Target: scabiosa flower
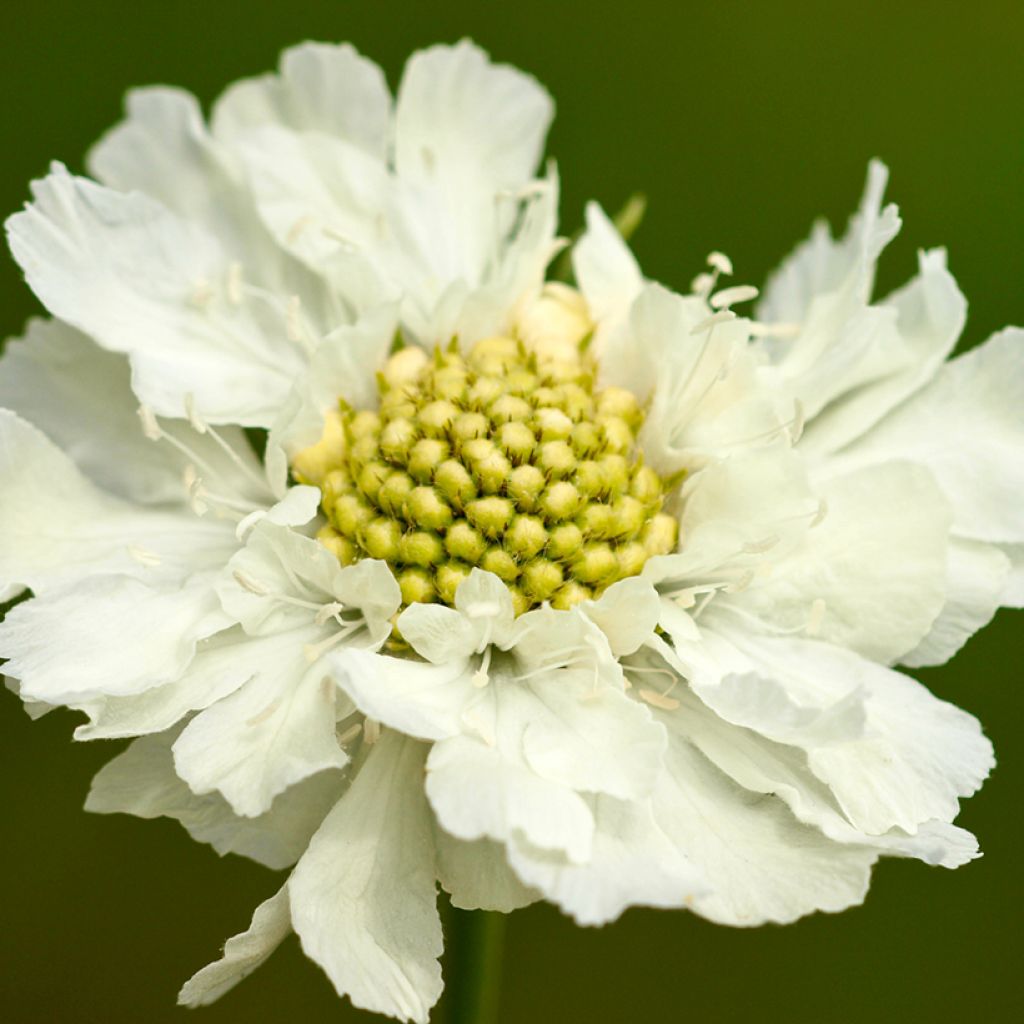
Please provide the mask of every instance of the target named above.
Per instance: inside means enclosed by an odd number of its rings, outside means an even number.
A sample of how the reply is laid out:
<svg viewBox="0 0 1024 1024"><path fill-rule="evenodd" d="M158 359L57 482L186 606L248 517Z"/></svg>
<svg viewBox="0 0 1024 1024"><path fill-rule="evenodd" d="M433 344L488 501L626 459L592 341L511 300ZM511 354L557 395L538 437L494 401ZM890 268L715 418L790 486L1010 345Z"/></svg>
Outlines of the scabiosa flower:
<svg viewBox="0 0 1024 1024"><path fill-rule="evenodd" d="M182 1003L210 1003L261 963L291 931L353 1004L423 1022L441 992L438 882L456 907L508 911L545 898L585 925L609 922L629 906L682 907L727 925L782 922L859 903L882 854L956 868L978 854L974 838L951 822L993 765L978 723L893 667L943 663L1004 604L1022 604L1024 338L1013 328L949 363L966 308L940 250L922 254L917 278L881 303L871 299L875 259L900 226L895 207L882 207L885 169L872 164L863 204L840 241L819 227L770 280L754 318L733 310L758 296L717 252L684 296L647 281L611 221L594 205L571 256L575 286L544 280L557 250L555 171L535 177L553 105L536 82L464 43L414 55L393 103L379 69L346 46L303 45L285 53L279 73L233 85L217 103L208 128L191 96L163 87L130 94L127 117L90 154L91 181L56 166L7 226L12 252L54 319L33 322L0 362L0 597L32 591L0 624L5 671L32 714L63 705L85 713L77 739L136 737L93 781L89 810L176 817L195 838L290 874L218 959L184 985ZM268 432L258 458L252 428Z"/></svg>

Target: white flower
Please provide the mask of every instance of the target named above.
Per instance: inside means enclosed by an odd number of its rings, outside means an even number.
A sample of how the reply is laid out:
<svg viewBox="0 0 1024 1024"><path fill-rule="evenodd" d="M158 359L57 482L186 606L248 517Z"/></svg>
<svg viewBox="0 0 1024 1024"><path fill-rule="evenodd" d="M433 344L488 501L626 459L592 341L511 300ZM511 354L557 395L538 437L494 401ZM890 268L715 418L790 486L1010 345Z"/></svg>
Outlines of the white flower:
<svg viewBox="0 0 1024 1024"><path fill-rule="evenodd" d="M873 164L862 207L839 242L820 227L769 282L754 320L733 312L757 290L725 283L730 261L715 252L687 296L647 282L608 218L594 205L572 257L578 290L543 280L557 240L555 173L535 179L552 103L537 83L463 43L414 55L393 104L380 71L349 48L306 44L285 53L279 73L234 85L216 105L209 130L190 96L161 87L131 94L127 117L90 155L91 182L56 167L7 225L12 251L55 320L33 322L0 365L0 598L32 590L0 626L5 671L33 714L61 704L86 713L76 738L139 737L95 777L88 809L178 818L195 838L292 873L218 960L185 984L182 1003L209 1003L260 964L290 931L355 1005L422 1022L441 992L438 881L456 906L507 911L546 898L585 925L610 921L631 905L683 907L728 925L782 922L859 903L881 854L955 867L978 855L974 838L951 822L994 763L977 722L892 667L942 663L1003 604L1022 604L1024 338L1013 328L947 363L964 321L964 302L938 251L922 254L917 278L881 303L870 299L875 259L900 226L894 207L881 207L885 170ZM256 458L243 428L268 429L265 457Z"/></svg>

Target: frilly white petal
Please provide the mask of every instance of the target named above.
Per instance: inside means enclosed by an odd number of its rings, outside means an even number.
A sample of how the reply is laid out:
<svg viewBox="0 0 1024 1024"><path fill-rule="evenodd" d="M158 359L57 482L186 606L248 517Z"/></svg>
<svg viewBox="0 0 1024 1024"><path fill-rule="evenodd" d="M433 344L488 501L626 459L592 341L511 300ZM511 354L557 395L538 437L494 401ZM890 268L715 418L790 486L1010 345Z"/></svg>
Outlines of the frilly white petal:
<svg viewBox="0 0 1024 1024"><path fill-rule="evenodd" d="M30 320L24 339L8 343L0 367L0 406L11 410L40 429L72 459L82 472L104 489L132 501L155 504L185 503L186 493L181 477L187 460L169 444L152 442L144 436L137 416L138 400L131 391L129 362L122 356L104 351L78 331L60 321ZM229 427L219 433L251 471L246 477L212 440L171 421L162 427L182 439L197 456L215 469L218 489L248 493L259 467L241 430Z"/></svg>
<svg viewBox="0 0 1024 1024"><path fill-rule="evenodd" d="M175 769L197 795L219 790L237 814L253 817L266 813L277 795L298 782L325 769L344 766L349 760L336 739L335 687L323 665L307 661L303 641L315 643L320 634L314 629L305 637L297 630L285 634L274 642L238 645L238 659L246 659L252 678L233 693L199 713L187 726L174 745Z"/></svg>
<svg viewBox="0 0 1024 1024"><path fill-rule="evenodd" d="M879 853L860 846L836 844L816 830L798 823L782 802L738 787L686 742L677 739L670 743L664 772L653 800L655 821L709 885L711 894L697 898L692 908L701 915L719 923L750 927L768 922L788 923L816 910L837 911L862 902L868 887L871 867Z"/></svg>
<svg viewBox="0 0 1024 1024"><path fill-rule="evenodd" d="M58 165L48 177L34 183L34 202L6 222L10 246L34 291L52 313L88 333L103 347L131 355L134 391L160 415L183 416L188 395L210 421L269 427L303 361L299 349L286 339L284 308L274 331L265 321L268 314L261 300L230 296L230 259L208 231L140 193L123 194L74 176Z"/></svg>
<svg viewBox="0 0 1024 1024"><path fill-rule="evenodd" d="M230 620L221 609L209 574L200 574L182 585L150 586L135 578L117 575L96 576L30 600L11 610L0 625L0 654L8 660L5 670L20 680L23 698L55 704L80 704L102 695L130 696L179 678L192 659L198 641L230 625Z"/></svg>
<svg viewBox="0 0 1024 1024"><path fill-rule="evenodd" d="M536 849L520 838L509 845L509 858L516 872L527 883L535 887L581 925L600 925L614 920L629 906L672 908L692 906L696 898L708 892L708 887L700 875L656 824L648 801L625 802L608 797L594 797L591 804L596 824L592 853L585 864L573 864L555 852Z"/></svg>
<svg viewBox="0 0 1024 1024"><path fill-rule="evenodd" d="M355 1006L424 1024L443 987L438 959L442 949L441 927L435 904L432 821L422 788L424 746L387 730L375 745L345 796L325 819L293 873L289 885L292 919L305 953L323 967L340 995L347 995Z"/></svg>
<svg viewBox="0 0 1024 1024"><path fill-rule="evenodd" d="M505 842L517 834L525 835L534 846L562 851L575 863L584 863L590 853L594 825L592 815L584 799L567 787L540 779L513 751L501 752L494 741L463 735L437 742L432 748L427 763L426 792L441 827L456 837L468 841L487 838Z"/></svg>
<svg viewBox="0 0 1024 1024"><path fill-rule="evenodd" d="M990 622L1000 605L1012 603L1005 594L1012 563L997 546L952 538L949 546L946 579L946 602L927 634L914 649L900 658L901 663L911 667L942 664L949 660L973 634Z"/></svg>
<svg viewBox="0 0 1024 1024"><path fill-rule="evenodd" d="M841 395L810 421L801 442L803 450L815 456L837 451L862 434L932 378L951 351L963 329L967 303L947 268L945 250L933 250L919 253L919 274L908 286L889 296L879 308L883 315L868 318L859 334L845 335L832 351L847 352L842 363L835 358L822 364L821 373L843 388Z"/></svg>
<svg viewBox="0 0 1024 1024"><path fill-rule="evenodd" d="M195 840L209 844L221 855L232 853L245 856L277 871L296 862L326 814L343 792L346 784L339 772L324 772L303 781L278 797L268 812L252 819L235 815L220 794L195 795L174 771L171 748L180 728L163 734L139 738L95 775L85 806L86 811L102 814L123 813L146 819L165 817L177 819Z"/></svg>
<svg viewBox="0 0 1024 1024"><path fill-rule="evenodd" d="M218 521L196 519L192 514L141 509L99 490L84 477L71 460L36 429L6 410L0 410L0 484L5 498L0 505L0 588L30 586L37 595L92 573L122 574L153 582L179 581L195 572L225 564L237 544L230 524Z"/></svg>
<svg viewBox="0 0 1024 1024"><path fill-rule="evenodd" d="M1019 543L1024 537L1024 509L1018 497L1024 492L1024 364L1024 329L1007 328L976 348L944 365L930 384L893 413L845 453L851 461L860 462L902 458L922 463L932 472L953 508L953 530L962 537L984 541Z"/></svg>
<svg viewBox="0 0 1024 1024"><path fill-rule="evenodd" d="M275 895L257 907L249 929L227 940L222 957L199 971L185 983L178 995L178 1005L194 1007L207 1005L215 1001L264 963L291 931L288 888L287 883Z"/></svg>
<svg viewBox="0 0 1024 1024"><path fill-rule="evenodd" d="M450 896L452 905L462 910L484 910L508 913L532 904L541 898L540 893L524 885L513 872L503 845L487 839L465 842L450 835L438 826L435 830L438 876L441 886Z"/></svg>
<svg viewBox="0 0 1024 1024"><path fill-rule="evenodd" d="M623 323L633 302L639 294L643 285L643 277L636 259L614 225L597 203L591 202L586 205L586 229L573 249L573 262L574 274L597 328L596 351L602 352L604 339Z"/></svg>
<svg viewBox="0 0 1024 1024"><path fill-rule="evenodd" d="M896 827L912 835L920 824L932 819L951 822L958 812L958 798L975 793L994 764L991 745L972 716L938 699L916 681L867 660L850 651L819 642L789 638L752 637L734 629L727 636L750 660L751 672L732 675L724 686L694 682L694 688L703 701L730 723L755 730L772 741L797 744L807 750L809 768L828 787L852 825L869 835L881 835ZM830 727L824 734L795 728L800 718L820 711L819 728ZM777 699L765 698L764 679L778 683ZM862 729L856 729L858 712L864 716Z"/></svg>
<svg viewBox="0 0 1024 1024"><path fill-rule="evenodd" d="M426 664L406 659L374 654L366 650L342 649L325 657L325 667L365 715L405 734L427 740L436 740L459 734L463 728L463 713L482 698L480 690L473 686L472 675L464 660L436 664Z"/></svg>
<svg viewBox="0 0 1024 1024"><path fill-rule="evenodd" d="M723 604L749 611L780 630L801 631L849 648L876 660L891 663L910 650L926 635L944 605L950 512L943 496L928 472L912 464L895 462L864 468L818 485L823 517L820 522L805 518L802 542L788 552L768 550L763 557L765 568L744 591L723 597Z"/></svg>
<svg viewBox="0 0 1024 1024"><path fill-rule="evenodd" d="M260 125L279 124L300 131L319 132L346 140L383 160L387 156L391 100L384 75L378 66L360 54L349 44L339 45L307 42L283 51L278 73L240 81L228 88L214 106L213 129L216 137L230 143L239 133Z"/></svg>

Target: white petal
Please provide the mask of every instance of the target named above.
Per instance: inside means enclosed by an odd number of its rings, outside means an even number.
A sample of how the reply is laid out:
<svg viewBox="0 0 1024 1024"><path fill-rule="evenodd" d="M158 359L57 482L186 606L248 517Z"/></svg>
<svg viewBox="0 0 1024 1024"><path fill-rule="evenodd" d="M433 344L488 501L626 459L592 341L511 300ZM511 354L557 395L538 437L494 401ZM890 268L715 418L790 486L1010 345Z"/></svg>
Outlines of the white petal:
<svg viewBox="0 0 1024 1024"><path fill-rule="evenodd" d="M103 351L84 335L59 321L31 320L23 340L8 343L0 368L0 405L13 411L42 430L89 477L108 491L132 500L150 503L184 502L186 495L181 476L187 460L168 443L156 444L144 436L137 416L138 399L131 393L129 363L123 356ZM208 436L201 436L186 428L179 432L197 455L217 468L218 490L223 490L226 476L229 489L234 489L237 470ZM245 462L257 473L257 464L242 432L231 429L220 432ZM175 423L163 427L175 433Z"/></svg>
<svg viewBox="0 0 1024 1024"><path fill-rule="evenodd" d="M504 846L491 840L484 839L468 842L456 839L438 826L435 830L438 876L441 886L450 895L452 905L463 910L484 910L508 913L536 902L540 897L539 893L523 885L512 871Z"/></svg>
<svg viewBox="0 0 1024 1024"><path fill-rule="evenodd" d="M734 676L726 688L694 684L701 699L731 723L753 729L770 739L804 746L812 772L829 786L850 822L861 831L877 836L897 827L912 835L920 824L932 819L951 822L958 812L958 798L976 792L993 765L991 745L972 716L932 696L927 689L912 679L832 645L798 639L753 637L734 630L729 637L755 664L755 673ZM829 737L793 728L793 709L806 713L817 708L837 730ZM788 696L789 704L766 701L760 696L765 679L774 680ZM850 734L855 701L863 709L864 723L861 735Z"/></svg>
<svg viewBox="0 0 1024 1024"><path fill-rule="evenodd" d="M914 836L895 828L880 836L869 835L854 828L845 817L827 786L815 777L810 770L806 752L798 747L774 742L749 729L730 724L695 697L682 681L672 690L680 706L675 710L657 714L672 735L684 738L743 789L780 798L800 822L815 827L835 842L875 848L883 854L913 857L950 868L959 866L978 855L976 839L968 833L944 822L934 820L923 823ZM754 701L764 700L757 692L747 696Z"/></svg>
<svg viewBox="0 0 1024 1024"><path fill-rule="evenodd" d="M608 639L612 653L617 657L632 654L643 644L654 631L658 623L661 610L661 599L651 583L638 577L617 582L607 589L596 602L584 602L581 611L599 627Z"/></svg>
<svg viewBox="0 0 1024 1024"><path fill-rule="evenodd" d="M436 740L459 734L463 727L462 716L481 696L464 661L457 661L435 665L353 649L342 649L325 658L325 667L365 715L405 734L427 740Z"/></svg>
<svg viewBox="0 0 1024 1024"><path fill-rule="evenodd" d="M84 702L100 695L128 696L177 679L191 661L198 641L230 625L230 620L221 609L209 575L200 574L183 585L152 586L131 577L111 575L93 577L25 602L11 611L0 625L0 656L10 659L5 669L20 680L22 696L55 704Z"/></svg>
<svg viewBox="0 0 1024 1024"><path fill-rule="evenodd" d="M431 242L424 250L440 283L465 281L471 287L480 283L492 263L497 240L513 233L520 206L517 195L530 181L541 154L553 110L551 99L537 82L512 67L491 64L485 54L466 40L452 47L436 46L413 55L407 63L398 92L395 126L395 166L399 179L413 186L422 199L405 219L412 232Z"/></svg>
<svg viewBox="0 0 1024 1024"><path fill-rule="evenodd" d="M258 125L276 123L302 131L316 131L348 140L381 159L387 155L391 101L384 75L373 62L363 57L349 44L336 45L308 42L283 51L279 72L234 83L214 105L213 122L215 136L229 142L240 132Z"/></svg>
<svg viewBox="0 0 1024 1024"><path fill-rule="evenodd" d="M277 649L277 638L250 639L236 626L199 643L191 663L175 681L158 686L133 696L108 698L92 701L85 707L91 722L76 728L75 739L84 740L144 735L168 729L192 711L206 708L232 693L249 680L265 655Z"/></svg>
<svg viewBox="0 0 1024 1024"><path fill-rule="evenodd" d="M178 1005L194 1007L207 1005L215 1001L265 962L291 930L288 888L287 883L272 897L257 907L248 930L227 940L221 959L203 968L185 983L178 995Z"/></svg>
<svg viewBox="0 0 1024 1024"><path fill-rule="evenodd" d="M498 730L521 730L521 745L526 764L541 777L580 790L604 793L622 799L637 799L649 793L655 783L665 745L664 729L652 719L647 707L612 686L596 687L592 673L572 669L541 674L524 683L514 679L506 681L498 702Z"/></svg>
<svg viewBox="0 0 1024 1024"><path fill-rule="evenodd" d="M463 662L477 650L479 629L466 615L451 607L431 604L412 603L399 616L398 629L416 653L431 663L442 666L456 662Z"/></svg>
<svg viewBox="0 0 1024 1024"><path fill-rule="evenodd" d="M380 644L390 633L390 619L402 601L398 584L384 562L367 559L343 568L334 556L315 540L265 519L252 530L247 545L232 558L225 576L218 589L224 609L252 635L274 635L286 630L307 627L317 619L317 606L337 602L345 615L349 610L358 610L364 619L373 644Z"/></svg>
<svg viewBox="0 0 1024 1024"><path fill-rule="evenodd" d="M6 221L10 245L34 291L52 313L90 334L103 347L131 355L135 393L160 415L183 416L188 395L210 421L269 427L302 361L299 350L285 338L285 310L266 309L261 298L241 296L236 303L229 293L230 260L212 235L140 193L122 194L70 175L58 165L49 177L34 183L35 202ZM266 322L277 316L275 330Z"/></svg>
<svg viewBox="0 0 1024 1024"><path fill-rule="evenodd" d="M0 484L5 498L0 505L0 589L19 584L31 587L37 595L91 573L123 574L158 583L182 579L192 573L224 564L237 545L232 527L224 522L196 519L192 514L140 509L106 494L87 481L70 459L34 428L9 412L0 409Z"/></svg>
<svg viewBox="0 0 1024 1024"><path fill-rule="evenodd" d="M628 328L609 339L601 359L602 379L625 387L651 403L639 438L647 461L663 474L700 468L708 459L763 447L777 437L784 437L797 411L790 397L749 343L749 321L739 318L703 328L711 310L700 298L679 296L655 284L645 286L631 309Z"/></svg>
<svg viewBox="0 0 1024 1024"><path fill-rule="evenodd" d="M888 177L887 168L878 161L872 161L858 213L851 220L846 235L838 242L832 241L827 225L821 222L815 225L811 238L800 245L766 283L758 310L758 319L770 322L797 322L803 320L816 297L833 291L852 277L860 294L866 296L873 280L874 264L882 250L900 229L900 221L896 207L891 204L883 209L881 205Z"/></svg>
<svg viewBox="0 0 1024 1024"><path fill-rule="evenodd" d="M355 1006L424 1024L443 987L438 959L442 949L441 927L435 904L431 816L422 789L424 746L387 731L375 745L345 796L328 816L293 873L289 886L293 921L305 953L324 968L339 994L347 995Z"/></svg>
<svg viewBox="0 0 1024 1024"><path fill-rule="evenodd" d="M428 185L440 183L453 198L463 187L473 192L490 192L490 199L498 189L516 187L529 179L538 163L554 108L550 97L535 80L512 67L490 63L486 54L466 40L452 46L435 46L412 55L406 66L398 93L395 133L395 164L400 176Z"/></svg>
<svg viewBox="0 0 1024 1024"><path fill-rule="evenodd" d="M1000 544L1000 549L1010 562L1010 572L1005 584L1004 590L1000 603L1007 606L1017 608L1024 607L1024 544Z"/></svg>
<svg viewBox="0 0 1024 1024"><path fill-rule="evenodd" d="M843 385L842 395L809 423L800 444L806 452L834 452L866 431L932 377L953 348L963 328L967 303L947 268L943 249L919 253L920 274L909 285L886 299L881 309L897 313L892 329L868 330L856 358L844 367L833 362L823 365L819 371L833 383ZM843 338L834 348L842 352L854 339Z"/></svg>
<svg viewBox="0 0 1024 1024"><path fill-rule="evenodd" d="M446 664L464 659L474 653L482 653L491 643L504 650L512 646L525 630L521 622L516 622L510 593L507 586L494 574L475 568L456 590L455 608L414 603L401 614L398 625L403 636L420 656L436 664Z"/></svg>
<svg viewBox="0 0 1024 1024"><path fill-rule="evenodd" d="M780 800L741 789L683 740L673 739L666 758L666 770L654 798L655 821L700 873L711 888L711 894L695 900L694 911L718 923L750 927L767 922L788 923L816 910L838 911L861 902L867 890L871 866L879 855L872 849L834 843L817 831L797 822Z"/></svg>
<svg viewBox="0 0 1024 1024"><path fill-rule="evenodd" d="M629 906L676 908L692 905L695 898L707 892L707 885L655 822L648 801L626 802L607 797L596 797L591 800L596 826L592 853L585 864L574 865L555 852L539 850L520 839L510 843L509 858L515 870L526 883L535 887L581 925L600 925L615 920Z"/></svg>
<svg viewBox="0 0 1024 1024"><path fill-rule="evenodd" d="M1010 564L1006 555L995 546L952 538L949 548L946 587L946 603L928 633L914 649L900 659L902 663L911 667L942 664L949 660L971 636L990 621L1001 604L1006 603L1005 590Z"/></svg>
<svg viewBox="0 0 1024 1024"><path fill-rule="evenodd" d="M769 447L712 463L685 483L681 493L680 544L678 553L654 557L647 562L642 576L652 581L677 580L701 587L720 580L741 589L744 580L753 580L766 561L775 562L788 552L798 548L821 509L820 499L810 489L805 461L785 443L779 442Z"/></svg>
<svg viewBox="0 0 1024 1024"><path fill-rule="evenodd" d="M822 484L819 488L825 503L825 518L807 531L802 544L787 554L766 553L772 571L757 578L744 592L723 598L723 603L750 611L775 627L795 631L805 628L823 640L849 647L877 661L892 662L911 649L925 636L942 608L945 598L949 510L929 473L908 463L890 463L862 469Z"/></svg>
<svg viewBox="0 0 1024 1024"><path fill-rule="evenodd" d="M270 433L265 457L272 476L286 478L288 461L301 450L316 443L323 433L325 413L337 410L339 397L344 397L353 408L370 408L377 400L377 386L375 374L385 359L395 334L396 321L393 309L384 308L362 317L355 325L341 325L325 338L313 354L307 371L297 380Z"/></svg>
<svg viewBox="0 0 1024 1024"><path fill-rule="evenodd" d="M623 238L598 204L590 201L586 208L586 230L573 249L573 268L580 290L586 299L592 318L602 334L614 330L627 316L630 307L642 288L643 279L638 263Z"/></svg>
<svg viewBox="0 0 1024 1024"><path fill-rule="evenodd" d="M162 734L140 738L101 769L94 778L84 809L99 814L124 813L147 819L166 817L177 819L195 840L209 844L221 855L232 853L245 856L275 870L289 867L300 857L325 815L344 791L345 782L338 772L323 772L306 780L277 797L268 813L255 818L237 817L220 794L195 795L174 771L171 746L180 728Z"/></svg>
<svg viewBox="0 0 1024 1024"><path fill-rule="evenodd" d="M1024 486L1024 330L1010 327L969 352L944 365L931 384L888 417L849 451L850 460L863 461L902 458L923 463L934 475L954 510L954 531L963 537L994 542L1020 542L1024 537L1024 512L1019 498Z"/></svg>
<svg viewBox="0 0 1024 1024"><path fill-rule="evenodd" d="M198 714L188 725L174 746L175 770L198 795L218 790L239 815L257 816L268 810L275 796L301 780L330 767L343 767L349 759L336 740L335 688L322 664L308 664L303 643L315 642L321 635L315 628L306 636L299 629L282 635L276 643L238 644L238 658L247 658L252 679L229 696Z"/></svg>
<svg viewBox="0 0 1024 1024"><path fill-rule="evenodd" d="M593 818L586 802L569 788L541 779L511 752L507 753L481 739L460 735L435 744L428 759L426 789L428 797L442 827L457 838L470 841L485 837L504 842L521 833L536 847L564 851L572 862L583 863L589 855L593 830Z"/></svg>

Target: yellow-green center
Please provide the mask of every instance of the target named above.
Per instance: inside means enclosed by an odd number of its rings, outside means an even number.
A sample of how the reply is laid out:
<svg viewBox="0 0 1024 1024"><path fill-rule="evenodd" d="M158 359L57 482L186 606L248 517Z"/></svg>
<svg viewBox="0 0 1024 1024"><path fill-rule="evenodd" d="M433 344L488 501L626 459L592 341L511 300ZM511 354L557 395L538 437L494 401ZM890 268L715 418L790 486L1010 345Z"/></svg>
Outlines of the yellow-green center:
<svg viewBox="0 0 1024 1024"><path fill-rule="evenodd" d="M379 409L355 411L342 402L336 415L329 417L321 440L295 457L291 468L297 480L321 487L321 509L328 521L317 536L345 565L366 557L386 560L399 582L404 603L439 601L452 605L457 587L476 565L507 583L518 615L546 601L561 609L596 596L617 580L638 574L649 557L673 550L677 537L677 520L661 511L668 484L643 460L636 443L644 412L632 393L618 387L595 388L595 361L578 346L531 349L511 337L493 337L478 342L464 355L455 347L429 355L416 347L395 352L379 376Z"/></svg>

